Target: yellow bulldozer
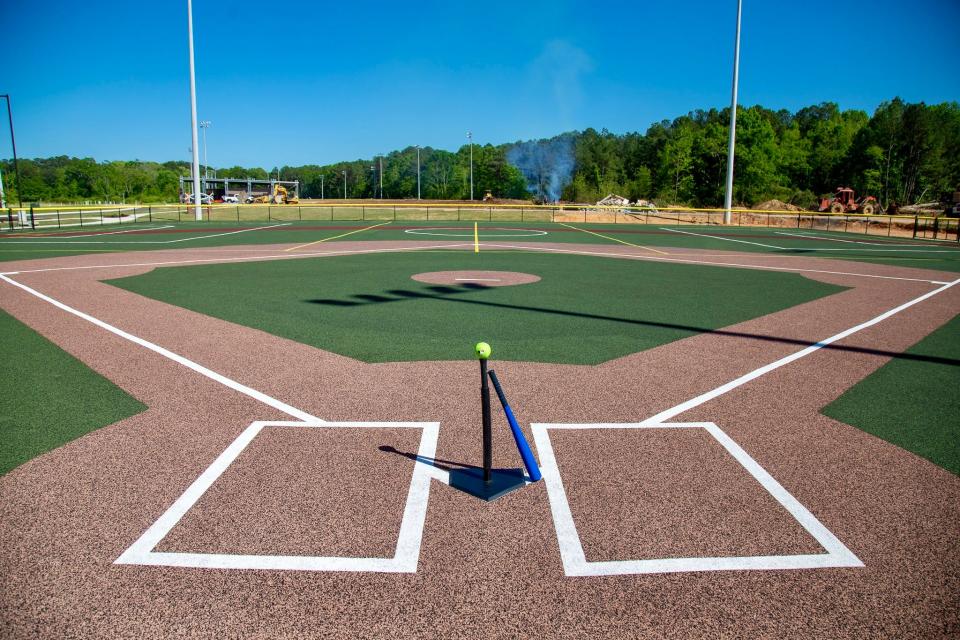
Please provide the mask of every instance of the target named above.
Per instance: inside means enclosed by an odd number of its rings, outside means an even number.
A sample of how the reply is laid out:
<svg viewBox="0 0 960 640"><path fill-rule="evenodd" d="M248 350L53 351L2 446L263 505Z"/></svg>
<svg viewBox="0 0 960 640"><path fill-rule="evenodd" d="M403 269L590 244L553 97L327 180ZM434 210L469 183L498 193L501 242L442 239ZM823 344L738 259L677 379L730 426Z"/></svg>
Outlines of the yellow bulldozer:
<svg viewBox="0 0 960 640"><path fill-rule="evenodd" d="M275 184L273 194L254 197L247 200L251 203L268 204L299 204L299 199L295 196L290 196L287 189L283 185Z"/></svg>

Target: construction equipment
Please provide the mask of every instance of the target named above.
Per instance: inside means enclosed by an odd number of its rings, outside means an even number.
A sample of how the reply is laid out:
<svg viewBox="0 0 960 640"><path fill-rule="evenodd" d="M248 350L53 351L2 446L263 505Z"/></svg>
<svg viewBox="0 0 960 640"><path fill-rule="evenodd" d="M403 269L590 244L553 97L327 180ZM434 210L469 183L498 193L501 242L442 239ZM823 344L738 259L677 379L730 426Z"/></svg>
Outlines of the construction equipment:
<svg viewBox="0 0 960 640"><path fill-rule="evenodd" d="M877 199L873 196L866 196L857 200L854 190L848 187L838 187L832 197L821 199L818 211L823 212L828 210L832 213L859 213L867 215L871 215L879 211L880 208Z"/></svg>
<svg viewBox="0 0 960 640"><path fill-rule="evenodd" d="M274 204L298 204L299 201L297 197L289 195L288 190L283 186L275 183L274 188L274 192L271 201Z"/></svg>
<svg viewBox="0 0 960 640"><path fill-rule="evenodd" d="M246 203L269 204L299 204L299 199L295 196L290 196L287 189L283 185L275 184L274 189L272 194L257 196L247 196Z"/></svg>

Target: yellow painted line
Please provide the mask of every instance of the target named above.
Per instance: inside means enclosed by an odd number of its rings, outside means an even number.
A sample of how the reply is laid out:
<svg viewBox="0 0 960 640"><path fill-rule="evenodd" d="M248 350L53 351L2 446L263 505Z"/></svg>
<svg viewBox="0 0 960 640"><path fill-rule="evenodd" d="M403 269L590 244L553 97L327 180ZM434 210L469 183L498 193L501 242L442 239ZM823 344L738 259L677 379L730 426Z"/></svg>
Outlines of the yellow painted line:
<svg viewBox="0 0 960 640"><path fill-rule="evenodd" d="M474 229L474 252L479 254L479 249L478 228L478 224L479 223L475 222Z"/></svg>
<svg viewBox="0 0 960 640"><path fill-rule="evenodd" d="M671 255L666 252L654 249L650 247L635 244L622 240L576 227L561 222L557 222L562 226L606 239L626 245L647 250L663 255Z"/></svg>
<svg viewBox="0 0 960 640"><path fill-rule="evenodd" d="M286 249L286 252L292 251L343 237L358 233L389 224L393 221L373 225L352 231L346 233L305 244Z"/></svg>

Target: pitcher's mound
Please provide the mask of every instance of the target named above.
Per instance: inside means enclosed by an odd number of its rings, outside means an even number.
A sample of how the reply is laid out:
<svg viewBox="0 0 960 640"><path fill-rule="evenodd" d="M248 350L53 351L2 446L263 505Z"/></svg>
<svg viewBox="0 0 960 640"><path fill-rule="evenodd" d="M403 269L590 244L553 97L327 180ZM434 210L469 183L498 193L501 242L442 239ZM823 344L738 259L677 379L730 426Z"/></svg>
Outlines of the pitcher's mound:
<svg viewBox="0 0 960 640"><path fill-rule="evenodd" d="M469 284L494 287L527 284L539 281L540 277L532 274L516 272L496 271L443 271L414 274L411 278L417 281L432 284L451 285L465 285Z"/></svg>

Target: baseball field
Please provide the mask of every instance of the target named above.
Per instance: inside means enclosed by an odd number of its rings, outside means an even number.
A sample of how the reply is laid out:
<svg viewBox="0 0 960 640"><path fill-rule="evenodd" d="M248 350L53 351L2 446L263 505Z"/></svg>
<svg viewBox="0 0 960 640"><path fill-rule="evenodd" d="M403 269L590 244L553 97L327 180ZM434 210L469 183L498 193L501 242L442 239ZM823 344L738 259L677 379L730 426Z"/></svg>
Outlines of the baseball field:
<svg viewBox="0 0 960 640"><path fill-rule="evenodd" d="M548 637L957 637L960 625L960 244L809 229L531 221L151 221L117 227L3 232L0 236L0 354L5 378L0 449L0 628L2 637ZM488 502L457 489L453 474L479 472L482 462L481 380L473 345L482 342L544 477ZM493 398L492 461L496 470L524 468L504 412Z"/></svg>

